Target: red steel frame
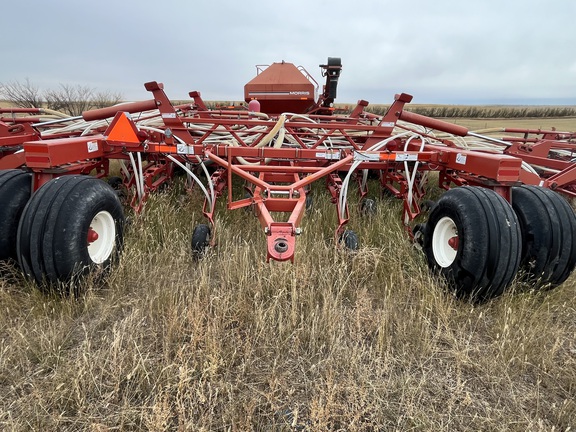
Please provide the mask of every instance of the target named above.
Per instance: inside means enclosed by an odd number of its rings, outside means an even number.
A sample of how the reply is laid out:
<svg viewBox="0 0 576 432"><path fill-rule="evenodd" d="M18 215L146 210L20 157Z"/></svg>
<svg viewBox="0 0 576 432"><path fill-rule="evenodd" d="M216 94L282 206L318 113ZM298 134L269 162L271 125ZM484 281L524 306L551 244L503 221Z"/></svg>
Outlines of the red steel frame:
<svg viewBox="0 0 576 432"><path fill-rule="evenodd" d="M214 228L215 199L225 195L230 210L253 206L267 239L267 260L294 261L296 238L301 232L300 224L304 213L307 192L312 183L324 179L338 214L337 238L342 234L349 218L347 204L340 199L343 186L341 175L347 175L350 171L371 170L379 172L381 186L404 201L404 221L410 235L409 223L420 214L419 200L423 197L425 177L415 175L431 171L438 171L440 185L445 188L469 184L492 188L510 201L510 188L521 183L543 185L576 196L576 169L572 160L574 134L510 129L506 133L525 133L524 137L511 139L503 152L498 154L464 150L447 139L437 139L400 121L461 136L469 134L467 128L405 111L404 106L413 98L406 94L397 95L388 112L381 118L365 112L366 102L361 100L350 116L314 115L263 119L248 111L230 111L208 110L198 92L190 92L194 104L173 106L164 92L162 84L151 82L144 85L153 95L153 99L84 113L83 118L88 121L114 117L106 129L99 129L86 136L70 136L45 139L29 122L0 124L0 155L0 169L24 165L34 173L34 189L55 177L75 173L108 176L110 159L129 161L134 154L143 159L140 196L134 195L131 206L140 211L149 193L171 179L176 163L199 166L210 163L213 168L210 177L213 195L206 198L203 212ZM158 108L157 118L161 126L141 127L129 113L140 113ZM234 200L232 186L234 178L242 179L248 186L250 197ZM128 166L124 178L125 185L134 189L139 181L136 169ZM290 139L289 146L274 147L268 145L281 129ZM522 169L523 161L548 168L540 176ZM412 138L393 136L395 126L412 133ZM290 215L283 221L274 220L279 212ZM361 197L367 193L360 184ZM224 131L227 139L218 139ZM412 169L413 179L406 175ZM9 149L24 149L18 153Z"/></svg>

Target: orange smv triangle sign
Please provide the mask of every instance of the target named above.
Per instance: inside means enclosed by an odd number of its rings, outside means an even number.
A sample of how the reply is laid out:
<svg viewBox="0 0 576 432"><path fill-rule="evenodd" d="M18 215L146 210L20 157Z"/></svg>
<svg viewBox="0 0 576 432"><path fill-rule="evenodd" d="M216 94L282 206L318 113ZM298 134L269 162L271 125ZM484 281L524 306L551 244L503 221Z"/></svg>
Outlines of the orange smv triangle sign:
<svg viewBox="0 0 576 432"><path fill-rule="evenodd" d="M138 130L134 124L128 116L126 112L118 112L106 132L107 140L110 141L120 142L126 144L140 144L141 141L137 135Z"/></svg>

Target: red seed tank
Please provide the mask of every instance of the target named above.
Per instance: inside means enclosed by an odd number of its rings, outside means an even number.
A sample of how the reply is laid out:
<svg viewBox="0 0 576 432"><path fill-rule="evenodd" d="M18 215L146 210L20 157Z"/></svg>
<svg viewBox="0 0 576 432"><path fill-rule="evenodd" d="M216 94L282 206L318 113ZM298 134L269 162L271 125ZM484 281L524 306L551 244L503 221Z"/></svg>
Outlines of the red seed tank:
<svg viewBox="0 0 576 432"><path fill-rule="evenodd" d="M247 83L244 88L245 101L249 103L250 101L255 99L259 101L261 106L261 112L272 114L279 114L285 112L300 113L305 113L315 102L315 97L316 85L308 78L305 70L297 67L293 64L282 61L281 63L274 63L266 68L257 67L259 74Z"/></svg>

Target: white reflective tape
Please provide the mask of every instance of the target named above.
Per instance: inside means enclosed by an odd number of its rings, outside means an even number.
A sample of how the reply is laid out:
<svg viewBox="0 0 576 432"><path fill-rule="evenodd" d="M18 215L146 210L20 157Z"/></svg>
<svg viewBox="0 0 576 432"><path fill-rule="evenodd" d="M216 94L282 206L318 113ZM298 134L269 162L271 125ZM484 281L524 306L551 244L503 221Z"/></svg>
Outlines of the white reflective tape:
<svg viewBox="0 0 576 432"><path fill-rule="evenodd" d="M98 151L98 142L96 141L91 141L87 142L87 149L88 153L92 153Z"/></svg>
<svg viewBox="0 0 576 432"><path fill-rule="evenodd" d="M171 119L176 118L176 113L164 113L163 115L162 113L162 118L164 118Z"/></svg>
<svg viewBox="0 0 576 432"><path fill-rule="evenodd" d="M318 152L315 154L316 158L322 159L333 160L340 160L340 152Z"/></svg>
<svg viewBox="0 0 576 432"><path fill-rule="evenodd" d="M398 153L397 152L395 161L417 161L418 159L418 155L416 154L412 154Z"/></svg>
<svg viewBox="0 0 576 432"><path fill-rule="evenodd" d="M194 147L192 146L188 146L184 144L177 144L177 154L186 154L190 155L194 154Z"/></svg>
<svg viewBox="0 0 576 432"><path fill-rule="evenodd" d="M456 156L456 163L464 165L466 164L467 157L465 154L459 153Z"/></svg>
<svg viewBox="0 0 576 432"><path fill-rule="evenodd" d="M378 153L369 153L355 152L354 155L354 160L357 161L379 161L380 159L380 154Z"/></svg>

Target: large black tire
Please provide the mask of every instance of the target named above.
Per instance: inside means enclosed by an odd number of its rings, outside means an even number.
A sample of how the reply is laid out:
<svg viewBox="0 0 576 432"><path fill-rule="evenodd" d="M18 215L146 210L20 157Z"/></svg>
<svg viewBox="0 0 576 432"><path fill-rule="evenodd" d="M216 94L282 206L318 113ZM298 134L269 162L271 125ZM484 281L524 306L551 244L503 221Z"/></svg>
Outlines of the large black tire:
<svg viewBox="0 0 576 432"><path fill-rule="evenodd" d="M313 196L311 191L306 192L305 209L306 211L310 211L313 209L314 205L314 201Z"/></svg>
<svg viewBox="0 0 576 432"><path fill-rule="evenodd" d="M551 190L535 186L521 186L512 189L512 206L518 217L522 235L521 269L525 279L533 283L537 288L546 287L550 288L558 285L565 281L573 270L576 264L576 218L572 209L566 200L558 194Z"/></svg>
<svg viewBox="0 0 576 432"><path fill-rule="evenodd" d="M347 250L352 251L357 251L360 246L359 239L357 235L354 231L350 230L346 230L339 236L339 241Z"/></svg>
<svg viewBox="0 0 576 432"><path fill-rule="evenodd" d="M191 241L191 246L193 257L197 259L201 258L205 253L210 244L210 240L211 232L210 226L203 224L199 224L194 229Z"/></svg>
<svg viewBox="0 0 576 432"><path fill-rule="evenodd" d="M431 212L426 225L423 247L430 268L435 272L441 273L459 298L480 302L501 295L513 280L517 271L520 259L521 242L520 229L516 216L508 202L492 190L478 187L460 187L448 191L439 200Z"/></svg>
<svg viewBox="0 0 576 432"><path fill-rule="evenodd" d="M103 181L89 176L70 175L54 179L39 188L25 207L19 224L17 240L17 250L19 262L25 274L40 284L51 284L74 281L92 271L98 269L105 272L117 257L122 248L125 219L122 206L112 187Z"/></svg>
<svg viewBox="0 0 576 432"><path fill-rule="evenodd" d="M31 196L31 185L32 175L21 170L14 169L0 171L0 261L13 260L17 260L16 245L17 230L20 218L23 210Z"/></svg>

